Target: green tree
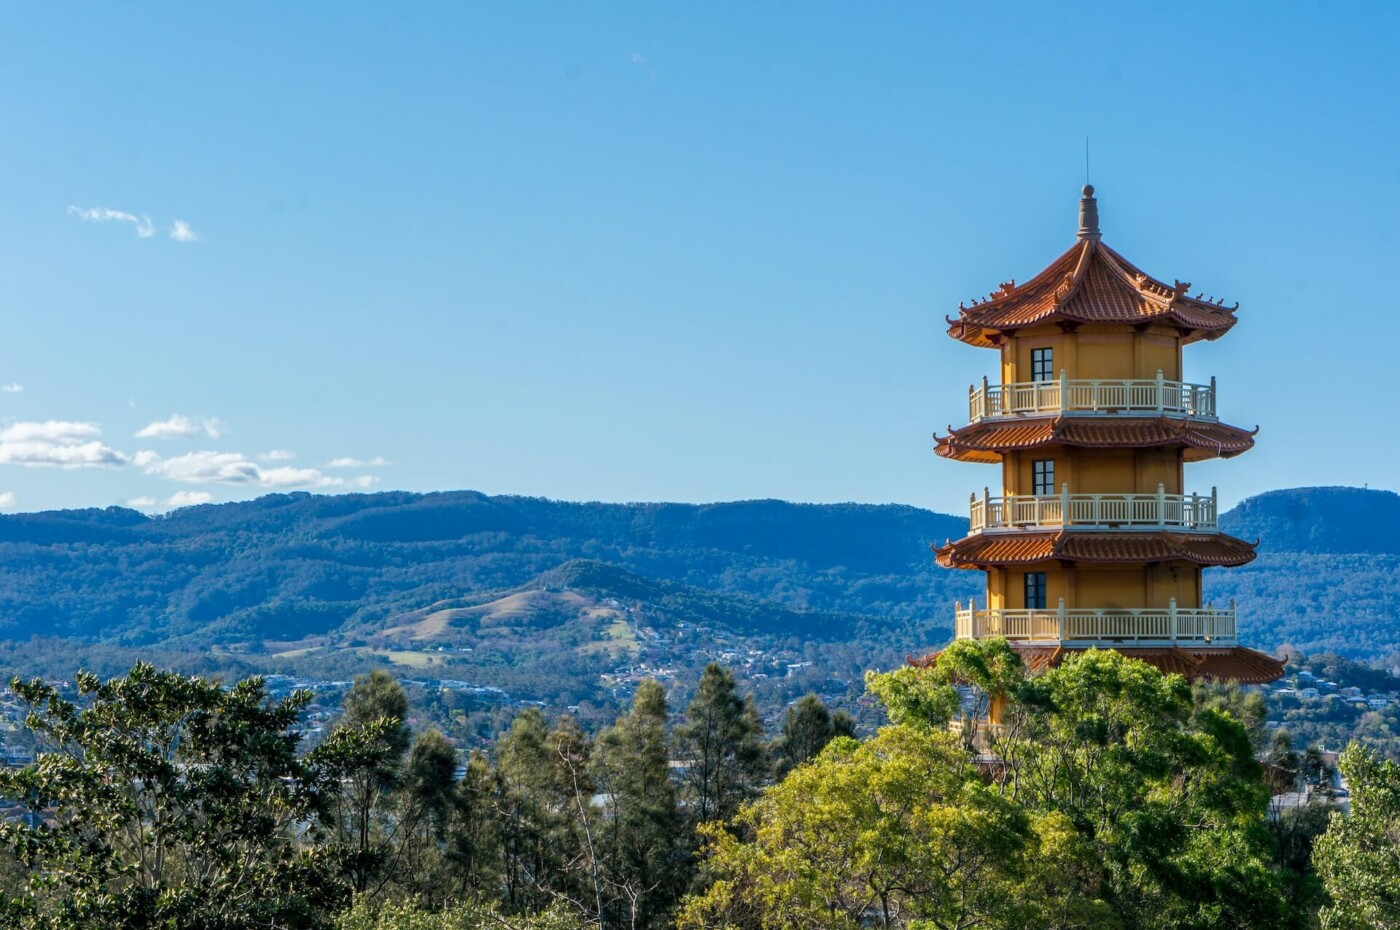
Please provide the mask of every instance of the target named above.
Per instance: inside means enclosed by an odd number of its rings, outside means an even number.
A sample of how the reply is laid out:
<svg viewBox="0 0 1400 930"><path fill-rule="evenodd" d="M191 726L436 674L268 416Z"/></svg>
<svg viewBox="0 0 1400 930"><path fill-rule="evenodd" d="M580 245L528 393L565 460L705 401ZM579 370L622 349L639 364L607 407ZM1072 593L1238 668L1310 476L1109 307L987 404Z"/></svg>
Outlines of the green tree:
<svg viewBox="0 0 1400 930"><path fill-rule="evenodd" d="M325 915L343 901L347 891L337 878L335 848L307 848L297 841L298 825L317 819L324 793L356 751L349 731L307 756L299 758L294 724L310 695L301 692L281 701L270 700L260 679L248 679L230 688L137 664L126 676L103 682L84 672L77 676L78 699L71 701L40 681L12 682L11 689L30 707L26 723L42 743L38 761L23 770L0 772L0 795L20 801L39 817L30 823L0 822L0 842L28 873L23 890L0 903L0 925L37 930L139 930L174 927L227 929L325 926Z"/></svg>
<svg viewBox="0 0 1400 930"><path fill-rule="evenodd" d="M694 823L732 819L741 804L756 793L767 771L767 761L762 739L762 727L751 697L740 697L733 674L716 663L710 663L704 670L695 694L685 711L683 721L675 730L678 757L683 767L682 792Z"/></svg>
<svg viewBox="0 0 1400 930"><path fill-rule="evenodd" d="M639 684L629 712L598 737L591 762L592 777L602 800L602 816L597 835L607 897L606 924L634 927L660 927L684 885L681 852L682 825L675 789L669 774L665 729L668 711L664 688L652 679Z"/></svg>
<svg viewBox="0 0 1400 930"><path fill-rule="evenodd" d="M793 768L813 758L830 742L838 736L854 736L855 720L850 714L840 710L833 715L819 696L809 693L788 708L784 718L782 734L777 743L778 774L784 775Z"/></svg>
<svg viewBox="0 0 1400 930"><path fill-rule="evenodd" d="M1263 761L1266 767L1265 778L1272 794L1279 794L1298 790L1301 761L1299 754L1294 750L1291 737L1288 731L1281 728L1275 731L1270 741L1269 747L1263 757Z"/></svg>
<svg viewBox="0 0 1400 930"><path fill-rule="evenodd" d="M508 910L515 913L542 908L549 899L547 890L553 875L560 867L559 849L552 844L558 813L553 791L554 765L543 715L533 708L528 708L517 716L497 747L497 771L500 782L497 812L500 831L505 903Z"/></svg>
<svg viewBox="0 0 1400 930"><path fill-rule="evenodd" d="M741 809L742 839L715 823L703 829L709 841L709 890L687 901L679 919L680 928L824 928L852 930L866 926L943 928L1024 926L1027 908L1016 896L1036 841L1030 817L1014 803L985 786L953 735L907 725L892 725L864 743L838 738L818 757Z"/></svg>
<svg viewBox="0 0 1400 930"><path fill-rule="evenodd" d="M474 751L469 758L464 775L455 788L447 841L447 855L457 892L478 899L496 897L502 882L502 840L498 811L502 783L484 754Z"/></svg>
<svg viewBox="0 0 1400 930"><path fill-rule="evenodd" d="M1093 892L1105 898L1128 927L1280 927L1291 918L1282 900L1283 878L1272 866L1271 837L1266 825L1268 794L1245 727L1226 713L1195 708L1188 682L1116 652L1090 650L1025 681L1009 708L1008 718L1022 718L1024 736L1012 750L1017 764L1007 788L1028 808L1063 814L1093 846Z"/></svg>
<svg viewBox="0 0 1400 930"><path fill-rule="evenodd" d="M593 841L589 811L593 790L588 763L591 746L570 717L563 717L552 731L546 730L543 716L533 707L519 714L499 746L497 812L506 907L512 913L531 913L564 899L581 909L595 913L602 908L597 850Z"/></svg>
<svg viewBox="0 0 1400 930"><path fill-rule="evenodd" d="M586 923L563 907L554 907L531 915L517 916L504 915L490 902L458 902L440 909L429 909L415 903L373 903L362 899L339 920L339 930L586 930L593 925Z"/></svg>
<svg viewBox="0 0 1400 930"><path fill-rule="evenodd" d="M1262 746L1266 733L1265 725L1268 715L1268 707L1263 694L1257 691L1247 691L1234 682L1225 683L1207 679L1201 679L1192 683L1193 700L1197 709L1207 709L1229 714L1246 727L1254 746Z"/></svg>
<svg viewBox="0 0 1400 930"><path fill-rule="evenodd" d="M1342 753L1338 764L1351 792L1350 814L1333 813L1326 833L1317 840L1314 852L1314 865L1332 902L1320 913L1325 930L1397 930L1400 926L1400 764L1383 760L1360 744L1353 743Z"/></svg>
<svg viewBox="0 0 1400 930"><path fill-rule="evenodd" d="M380 890L390 877L389 867L394 858L394 832L398 823L393 816L394 791L398 787L411 732L405 722L408 715L408 698L401 685L386 672L376 670L357 678L344 699L343 712L334 729L353 732L368 732L372 726L378 737L358 755L359 764L347 769L333 798L328 821L335 830L337 841L349 850L346 862L347 874L357 895Z"/></svg>
<svg viewBox="0 0 1400 930"><path fill-rule="evenodd" d="M437 730L427 730L417 737L405 764L395 811L397 833L392 862L396 882L418 898L440 904L450 897L452 884L447 874L446 842L456 799L457 785L455 778L457 752Z"/></svg>
<svg viewBox="0 0 1400 930"><path fill-rule="evenodd" d="M855 926L863 921L882 926L1158 930L1288 927L1301 919L1286 899L1290 883L1272 861L1272 838L1265 824L1268 796L1244 726L1223 711L1196 707L1187 682L1114 652L1088 651L1032 678L1004 641L956 643L930 669L906 668L868 680L894 723L865 744L840 739L743 810L738 834L709 828L711 886L684 906L686 926L786 927ZM997 725L966 718L958 688L971 686L976 704L997 710ZM950 732L953 721L963 733L985 734L993 754Z"/></svg>

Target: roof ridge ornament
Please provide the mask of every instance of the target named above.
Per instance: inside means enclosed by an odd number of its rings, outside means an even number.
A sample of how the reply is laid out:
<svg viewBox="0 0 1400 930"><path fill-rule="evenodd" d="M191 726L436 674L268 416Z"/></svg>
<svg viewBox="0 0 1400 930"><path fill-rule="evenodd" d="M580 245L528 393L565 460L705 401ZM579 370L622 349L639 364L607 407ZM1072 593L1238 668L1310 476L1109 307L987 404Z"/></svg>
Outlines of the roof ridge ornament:
<svg viewBox="0 0 1400 930"><path fill-rule="evenodd" d="M1079 241L1097 242L1101 240L1097 202L1094 196L1095 189L1092 185L1086 184L1083 188L1079 208L1079 228L1077 236Z"/></svg>

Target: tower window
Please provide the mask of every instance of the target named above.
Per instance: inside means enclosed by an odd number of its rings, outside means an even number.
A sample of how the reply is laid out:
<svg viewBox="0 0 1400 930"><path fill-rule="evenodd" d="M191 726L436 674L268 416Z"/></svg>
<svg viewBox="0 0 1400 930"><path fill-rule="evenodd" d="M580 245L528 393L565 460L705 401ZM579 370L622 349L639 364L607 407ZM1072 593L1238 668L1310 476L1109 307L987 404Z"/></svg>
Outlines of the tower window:
<svg viewBox="0 0 1400 930"><path fill-rule="evenodd" d="M1040 496L1051 495L1055 494L1054 459L1047 460L1036 460L1032 461L1033 494Z"/></svg>
<svg viewBox="0 0 1400 930"><path fill-rule="evenodd" d="M1036 348L1031 350L1031 369L1032 381L1040 382L1054 380L1053 365L1053 348L1046 347L1044 348Z"/></svg>
<svg viewBox="0 0 1400 930"><path fill-rule="evenodd" d="M1045 572L1029 572L1024 574L1024 587L1025 605L1027 609L1045 609L1047 598L1047 577Z"/></svg>

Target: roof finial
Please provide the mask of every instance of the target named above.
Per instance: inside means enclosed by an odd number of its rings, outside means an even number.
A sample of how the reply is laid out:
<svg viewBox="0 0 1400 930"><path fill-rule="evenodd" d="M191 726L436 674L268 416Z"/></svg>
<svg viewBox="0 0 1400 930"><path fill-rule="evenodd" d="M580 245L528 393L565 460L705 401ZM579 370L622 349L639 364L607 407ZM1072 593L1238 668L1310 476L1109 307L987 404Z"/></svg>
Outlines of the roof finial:
<svg viewBox="0 0 1400 930"><path fill-rule="evenodd" d="M1081 241L1097 241L1101 240L1097 203L1094 197L1094 189L1092 185L1086 184L1082 189L1083 196L1080 201L1079 212L1079 228L1077 238Z"/></svg>

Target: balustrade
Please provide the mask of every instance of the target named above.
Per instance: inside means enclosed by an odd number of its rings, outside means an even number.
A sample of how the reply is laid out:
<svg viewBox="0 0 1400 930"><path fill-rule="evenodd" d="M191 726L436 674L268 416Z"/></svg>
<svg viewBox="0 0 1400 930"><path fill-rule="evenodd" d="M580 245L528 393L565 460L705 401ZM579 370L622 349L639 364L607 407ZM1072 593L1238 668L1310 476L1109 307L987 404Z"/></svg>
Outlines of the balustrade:
<svg viewBox="0 0 1400 930"><path fill-rule="evenodd" d="M1021 495L992 497L985 487L981 497L972 494L970 508L970 532L975 533L991 530L1031 527L1068 527L1110 529L1131 528L1172 528L1196 531L1216 531L1218 507L1216 488L1209 496L1168 494L1160 483L1155 494L1070 494L1066 483L1058 495Z"/></svg>
<svg viewBox="0 0 1400 930"><path fill-rule="evenodd" d="M1228 609L1205 608L1177 608L1174 598L1167 608L1106 608L1102 609L1066 608L1062 598L1058 607L1050 609L976 609L970 602L966 609L957 603L955 617L955 634L957 639L978 639L1000 637L1015 641L1057 643L1198 643L1234 644L1236 634L1236 613L1233 601Z"/></svg>
<svg viewBox="0 0 1400 930"><path fill-rule="evenodd" d="M1154 380L1069 380L1063 371L1057 380L1000 384L991 384L984 378L980 387L974 385L969 388L970 421L975 422L985 419L1053 414L1098 415L1167 415L1214 420L1216 416L1215 378L1207 385L1165 380L1160 370Z"/></svg>

